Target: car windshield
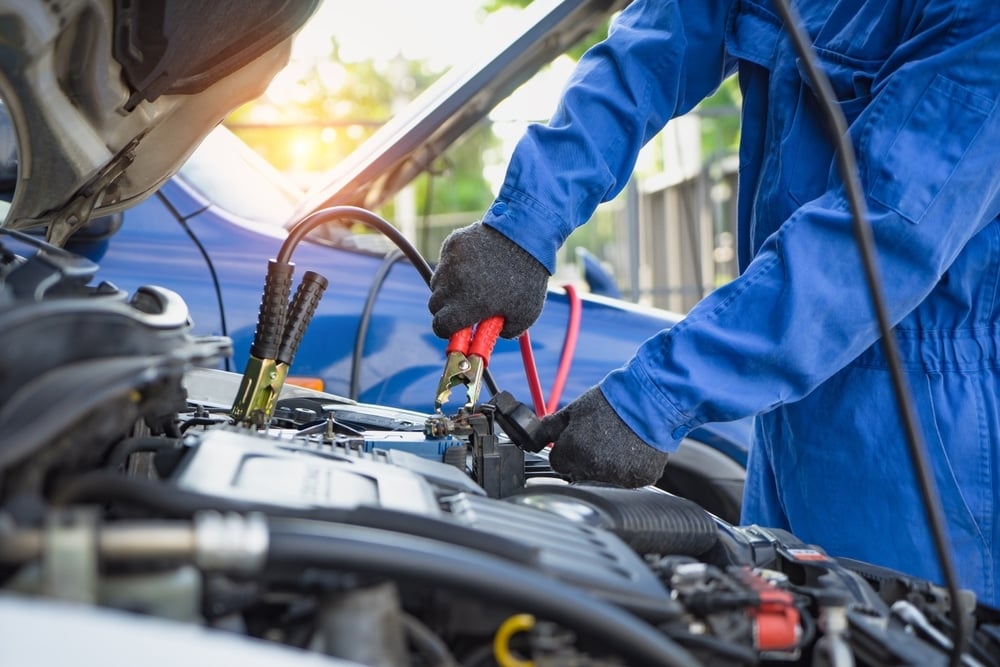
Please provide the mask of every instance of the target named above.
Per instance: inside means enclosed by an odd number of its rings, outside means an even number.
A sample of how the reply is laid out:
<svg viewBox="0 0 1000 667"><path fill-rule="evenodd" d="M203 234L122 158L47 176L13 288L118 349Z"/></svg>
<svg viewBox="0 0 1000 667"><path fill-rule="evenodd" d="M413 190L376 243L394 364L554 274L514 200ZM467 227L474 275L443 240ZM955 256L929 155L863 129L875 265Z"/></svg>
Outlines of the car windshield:
<svg viewBox="0 0 1000 667"><path fill-rule="evenodd" d="M302 191L225 127L219 126L208 135L178 172L182 180L210 201L237 217L280 227L287 220L303 196Z"/></svg>

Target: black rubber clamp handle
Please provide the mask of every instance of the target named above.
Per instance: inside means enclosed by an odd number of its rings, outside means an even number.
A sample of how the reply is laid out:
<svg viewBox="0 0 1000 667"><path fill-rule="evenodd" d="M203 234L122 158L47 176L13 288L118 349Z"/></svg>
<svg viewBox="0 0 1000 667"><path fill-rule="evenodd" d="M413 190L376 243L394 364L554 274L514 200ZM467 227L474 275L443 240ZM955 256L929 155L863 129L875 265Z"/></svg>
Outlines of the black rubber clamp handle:
<svg viewBox="0 0 1000 667"><path fill-rule="evenodd" d="M269 261L258 319L250 354L259 359L276 359L283 335L289 296L293 277L294 263L282 264L271 258Z"/></svg>
<svg viewBox="0 0 1000 667"><path fill-rule="evenodd" d="M323 294L328 286L328 281L324 276L308 270L304 275L289 306L285 324L283 337L276 356L277 361L290 366L308 327L313 318Z"/></svg>

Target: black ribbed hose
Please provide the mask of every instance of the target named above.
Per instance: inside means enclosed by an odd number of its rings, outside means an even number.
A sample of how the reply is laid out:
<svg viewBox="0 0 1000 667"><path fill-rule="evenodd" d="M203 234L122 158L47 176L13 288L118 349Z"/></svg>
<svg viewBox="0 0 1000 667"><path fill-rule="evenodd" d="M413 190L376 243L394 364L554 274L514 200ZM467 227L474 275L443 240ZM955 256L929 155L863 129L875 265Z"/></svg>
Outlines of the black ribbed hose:
<svg viewBox="0 0 1000 667"><path fill-rule="evenodd" d="M684 498L665 493L653 492L641 489L625 489L614 487L584 486L585 491L602 500L596 503L610 516L615 525L609 528L640 554L652 553L697 556L706 552L718 542L718 528L712 516L698 504Z"/></svg>

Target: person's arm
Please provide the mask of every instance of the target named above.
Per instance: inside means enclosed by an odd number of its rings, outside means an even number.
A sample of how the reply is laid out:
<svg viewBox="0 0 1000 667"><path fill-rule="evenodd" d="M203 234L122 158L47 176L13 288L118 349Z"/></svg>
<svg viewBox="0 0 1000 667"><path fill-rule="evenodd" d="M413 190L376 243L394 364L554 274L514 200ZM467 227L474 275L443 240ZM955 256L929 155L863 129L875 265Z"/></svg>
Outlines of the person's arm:
<svg viewBox="0 0 1000 667"><path fill-rule="evenodd" d="M708 421L725 421L759 413L804 396L877 341L878 335L853 234L849 210L838 178L833 176L829 191L798 209L764 245L741 278L707 296L680 324L645 343L628 365L605 378L600 387L613 408L635 434L658 449L670 452L690 429ZM1000 7L991 2L979 2L976 11L935 15L936 3L930 2L918 18L912 38L902 44L891 62L899 61L884 80L875 82L873 101L851 128L877 246L878 263L892 322L897 323L925 299L969 240L1000 214Z"/></svg>
<svg viewBox="0 0 1000 667"><path fill-rule="evenodd" d="M501 192L481 222L455 231L444 241L428 304L435 333L443 338L496 314L505 318L503 337L516 337L531 325L543 308L548 276L554 272L556 252L573 229L587 221L599 203L611 198L625 186L642 145L660 130L669 118L687 111L718 86L735 65L726 59L724 48L725 19L732 0L701 0L685 3L683 15L677 0L636 0L617 18L606 40L588 51L582 58L549 125L531 127L516 147Z"/></svg>
<svg viewBox="0 0 1000 667"><path fill-rule="evenodd" d="M675 0L636 0L614 20L607 39L588 50L579 63L549 124L531 126L516 147L496 201L482 221L507 236L534 256L552 274L557 250L574 229L587 221L599 204L614 197L627 183L641 147L672 118L688 111L719 86L735 65L726 58L724 45L725 23L732 0L705 0L681 4Z"/></svg>

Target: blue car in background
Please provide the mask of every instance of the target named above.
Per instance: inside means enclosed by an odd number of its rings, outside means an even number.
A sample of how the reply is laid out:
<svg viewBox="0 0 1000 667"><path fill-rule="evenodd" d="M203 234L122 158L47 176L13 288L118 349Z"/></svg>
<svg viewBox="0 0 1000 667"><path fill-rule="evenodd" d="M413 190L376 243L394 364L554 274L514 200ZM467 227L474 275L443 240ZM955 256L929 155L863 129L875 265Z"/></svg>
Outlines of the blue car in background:
<svg viewBox="0 0 1000 667"><path fill-rule="evenodd" d="M445 76L329 175L324 188L306 197L223 127L212 133L175 176L139 205L86 226L66 245L100 264L99 277L131 293L141 285L156 284L179 292L189 305L196 333L228 335L234 342L234 356L226 362L229 370L242 371L254 332L266 267L295 221L326 205L351 204L374 210L415 175L412 154L439 154L533 72L597 25L619 4L567 2L540 18L504 48L463 71ZM295 357L291 377L321 383L322 390L364 402L430 412L445 358L445 342L432 334L426 302L429 290L415 268L378 235L353 233L349 226L330 225L298 246L294 259L298 276L310 269L329 279L328 289ZM678 321L679 315L593 295L583 295L579 339L561 399L563 405L626 361L642 341ZM672 460L662 486L694 499L731 522L737 520L750 422L707 425L695 431ZM556 374L570 317L570 302L563 289L553 288L530 337L542 385L546 392ZM518 342L499 340L489 366L498 387L531 404Z"/></svg>

